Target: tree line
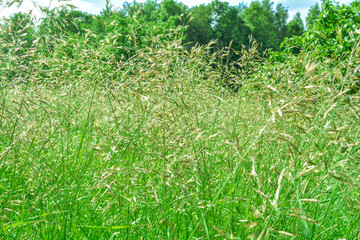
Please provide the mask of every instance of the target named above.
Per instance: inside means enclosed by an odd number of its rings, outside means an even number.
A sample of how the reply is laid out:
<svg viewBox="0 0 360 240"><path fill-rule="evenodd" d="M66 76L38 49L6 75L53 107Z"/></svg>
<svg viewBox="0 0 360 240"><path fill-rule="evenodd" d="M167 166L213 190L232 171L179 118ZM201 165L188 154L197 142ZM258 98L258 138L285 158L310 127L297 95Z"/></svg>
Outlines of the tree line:
<svg viewBox="0 0 360 240"><path fill-rule="evenodd" d="M94 42L103 39L110 32L121 32L124 36L132 32L140 36L145 35L150 31L161 33L169 29L182 28L183 36L183 43L192 46L196 44L206 44L215 39L217 49L229 45L231 41L233 49L241 49L242 45L248 45L250 35L262 44L263 49L272 49L276 51L280 50L280 44L288 37L303 35L305 28L299 12L288 22L289 15L287 8L280 4L274 7L274 3L269 0L254 1L248 6L241 4L237 6L232 6L227 2L215 0L208 4L203 4L191 8L174 0L148 0L144 3L134 2L130 3L126 2L121 9L116 9L108 2L102 11L96 15L81 11L69 5L65 7L52 9L42 8L44 15L39 25L35 27L30 16L23 13L17 13L2 21L2 29L9 30L10 25L18 30L31 22L26 31L28 45L39 36L54 38L60 35L77 36L83 36L90 31ZM320 12L319 6L315 5L311 8L307 24L311 23ZM121 43L122 47L130 52L134 46L125 39L118 39ZM134 28L134 21L147 26L143 29ZM2 38L12 38L3 33ZM140 38L138 44L145 44ZM10 31L12 35L17 31Z"/></svg>
<svg viewBox="0 0 360 240"><path fill-rule="evenodd" d="M360 27L360 1L356 0L349 5L339 5L330 0L323 0L320 6L316 4L310 8L305 25L298 12L292 20L288 22L289 14L287 8L280 4L275 5L271 0L252 1L249 6L241 4L237 6L232 6L226 2L215 0L208 4L203 4L190 8L185 5L174 0L148 0L144 3L127 2L119 9L114 8L109 2L99 14L92 14L81 11L68 4L60 8L50 9L42 6L43 17L40 22L35 23L31 15L23 13L16 13L8 18L3 18L0 24L0 69L3 69L3 78L10 79L17 74L12 74L12 69L17 73L17 66L24 64L29 67L36 59L65 58L73 58L75 54L80 54L83 49L102 50L116 64L131 58L148 47L154 45L154 41L169 41L181 38L181 45L190 49L198 44L202 45L211 43L209 53L225 48L239 51L250 46L251 39L255 39L259 43L260 53L266 50L273 61L282 62L291 56L300 54L303 49L307 49L307 54L311 54L316 58L322 58L324 62L329 57L348 56L351 51L356 44ZM230 60L236 60L234 55Z"/></svg>

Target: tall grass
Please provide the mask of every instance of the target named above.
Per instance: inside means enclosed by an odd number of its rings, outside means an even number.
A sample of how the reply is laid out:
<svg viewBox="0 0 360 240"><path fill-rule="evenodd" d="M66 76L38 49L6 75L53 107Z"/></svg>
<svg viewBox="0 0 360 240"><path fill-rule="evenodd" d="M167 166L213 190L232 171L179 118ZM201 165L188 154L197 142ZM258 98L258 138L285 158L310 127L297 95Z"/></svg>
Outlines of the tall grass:
<svg viewBox="0 0 360 240"><path fill-rule="evenodd" d="M239 61L231 63L227 62L231 48L211 53L211 44L190 49L184 48L176 31L168 31L171 36L149 36L150 46L137 51L131 59L119 62L105 49L110 46L104 40L97 49L85 39L68 46L62 41L54 42L54 50L47 55L35 48L25 56L17 56L17 65L2 64L2 71L13 70L15 78L2 78L0 94L0 160L1 238L6 239L268 239L360 239L359 114L359 93L350 93L354 86L359 58L359 47L355 47L350 59L335 62L335 67L329 68L329 62L320 62L306 56L275 64L260 58L256 43L239 53ZM72 58L62 54L63 48L72 48ZM30 56L32 60L22 64L20 60Z"/></svg>

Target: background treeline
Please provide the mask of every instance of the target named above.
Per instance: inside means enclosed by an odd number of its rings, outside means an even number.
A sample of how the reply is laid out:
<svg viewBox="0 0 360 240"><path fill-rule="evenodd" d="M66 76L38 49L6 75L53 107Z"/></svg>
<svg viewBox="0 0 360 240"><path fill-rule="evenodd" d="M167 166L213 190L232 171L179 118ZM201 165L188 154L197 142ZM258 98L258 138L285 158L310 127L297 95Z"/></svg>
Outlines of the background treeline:
<svg viewBox="0 0 360 240"><path fill-rule="evenodd" d="M290 22L288 11L282 4L275 5L270 0L254 1L249 5L230 6L229 3L217 0L191 8L174 0L164 0L160 2L149 0L144 3L125 3L121 9L116 9L108 2L103 10L97 15L90 14L79 10L72 6L67 4L60 8L49 9L42 6L43 19L36 23L30 14L18 13L2 20L0 26L0 50L2 78L7 81L24 74L24 72L19 73L18 66L22 66L26 69L30 69L32 64L38 63L43 68L50 67L47 63L59 58L76 59L76 55L80 56L84 49L94 52L101 51L101 61L109 61L109 67L119 67L121 63L135 56L148 47L154 45L154 38L158 42L171 41L179 39L181 45L188 49L198 45L204 45L209 44L209 53L214 53L222 49L226 49L230 51L225 58L217 57L217 61L221 63L226 85L234 85L228 82L230 69L234 69L243 76L249 77L243 71L252 72L249 67L236 63L242 56L242 50L251 48L255 43L260 57L265 57L274 62L282 62L294 55L300 54L304 48L308 50L302 54L309 54L315 58L325 62L329 58L348 57L356 41L357 36L355 32L360 28L360 1L355 1L348 5L339 5L330 0L323 0L320 7L318 3L310 8L306 21L306 30L298 12ZM70 68L70 72L74 74L75 70ZM41 61L38 59L50 59Z"/></svg>
<svg viewBox="0 0 360 240"><path fill-rule="evenodd" d="M11 24L15 25L9 33L26 26L26 39L29 45L41 35L42 40L49 39L56 39L62 34L76 38L83 37L90 32L93 43L105 39L107 34L117 32L124 36L128 33L134 33L137 37L136 41L130 41L126 39L116 38L117 42L125 51L121 53L130 56L134 48L146 44L146 36L150 30L155 33L162 33L169 29L183 28L183 43L192 46L197 43L206 44L213 40L217 40L216 47L220 49L231 44L234 49L240 50L242 45L248 45L250 35L262 44L263 49L280 50L280 45L286 37L299 36L304 32L304 26L299 12L295 15L294 19L288 22L289 15L287 9L281 3L276 6L269 0L251 2L250 6L243 5L231 6L226 2L215 0L208 4L203 4L190 8L185 5L174 0L165 0L161 1L149 0L144 3L125 3L121 9L115 9L110 4L106 5L99 15L95 15L83 12L70 6L52 9L43 8L44 17L36 28L34 24L28 24L31 20L29 16L20 23L19 19L24 18L25 14L18 13L3 21L2 27L8 30ZM319 14L320 10L317 4L312 9L308 18L309 22L314 21ZM138 28L135 24L144 24L147 28Z"/></svg>

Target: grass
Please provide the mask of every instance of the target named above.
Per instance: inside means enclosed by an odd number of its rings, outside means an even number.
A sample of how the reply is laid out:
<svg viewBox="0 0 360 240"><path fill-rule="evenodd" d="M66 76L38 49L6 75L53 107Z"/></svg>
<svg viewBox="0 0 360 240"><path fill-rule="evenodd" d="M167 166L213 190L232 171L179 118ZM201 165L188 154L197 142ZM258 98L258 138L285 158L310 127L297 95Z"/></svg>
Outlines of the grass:
<svg viewBox="0 0 360 240"><path fill-rule="evenodd" d="M0 92L0 190L1 239L297 239L360 239L359 114L359 93L350 94L346 91L352 87L354 64L359 58L358 49L354 50L351 62L342 61L330 72L325 62L312 65L313 60L305 57L301 62L278 64L254 62L255 48L241 53L239 63L252 68L241 71L230 65L213 66L219 56L227 56L228 52L209 54L206 46L186 50L177 41L157 43L154 39L154 47L139 50L137 55L117 68L109 65L112 56L104 56L101 49L95 54L79 48L72 59L40 56L27 75L11 82L3 80ZM229 91L219 84L225 75L242 84L238 92ZM349 74L345 76L336 75L336 69L345 69ZM244 80L246 70L254 73ZM340 80L334 84L335 75Z"/></svg>

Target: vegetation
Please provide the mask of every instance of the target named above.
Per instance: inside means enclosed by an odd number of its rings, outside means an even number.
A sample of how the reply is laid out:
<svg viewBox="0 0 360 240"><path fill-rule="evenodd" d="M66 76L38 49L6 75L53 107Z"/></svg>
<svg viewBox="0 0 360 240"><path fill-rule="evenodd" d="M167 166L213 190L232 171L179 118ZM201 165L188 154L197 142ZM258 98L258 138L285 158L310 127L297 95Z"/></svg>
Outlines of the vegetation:
<svg viewBox="0 0 360 240"><path fill-rule="evenodd" d="M301 36L289 38L284 42L282 51L263 51L264 46L274 48L290 30L285 27L286 11L279 5L274 12L270 1L255 2L248 7L233 7L218 1L192 9L194 15L188 15L189 8L173 1L165 0L160 3L149 1L145 5L129 4L116 11L108 5L97 17L66 7L59 9L43 9L46 16L40 24L34 24L30 15L18 14L2 21L0 33L0 185L1 238L6 239L304 239L356 239L360 237L360 138L360 99L359 92L360 40L359 1L346 6L324 0L318 15L312 13L307 29ZM262 9L275 25L268 25L275 37L265 42L258 23L251 15L251 8ZM234 40L246 37L243 33L256 33L243 44ZM287 26L301 25L298 16ZM231 28L228 21L239 23L238 28ZM218 41L208 41L206 36L217 36ZM197 27L202 34L188 35L190 31L195 34ZM216 24L210 21L216 11ZM154 19L147 11L158 14Z"/></svg>

